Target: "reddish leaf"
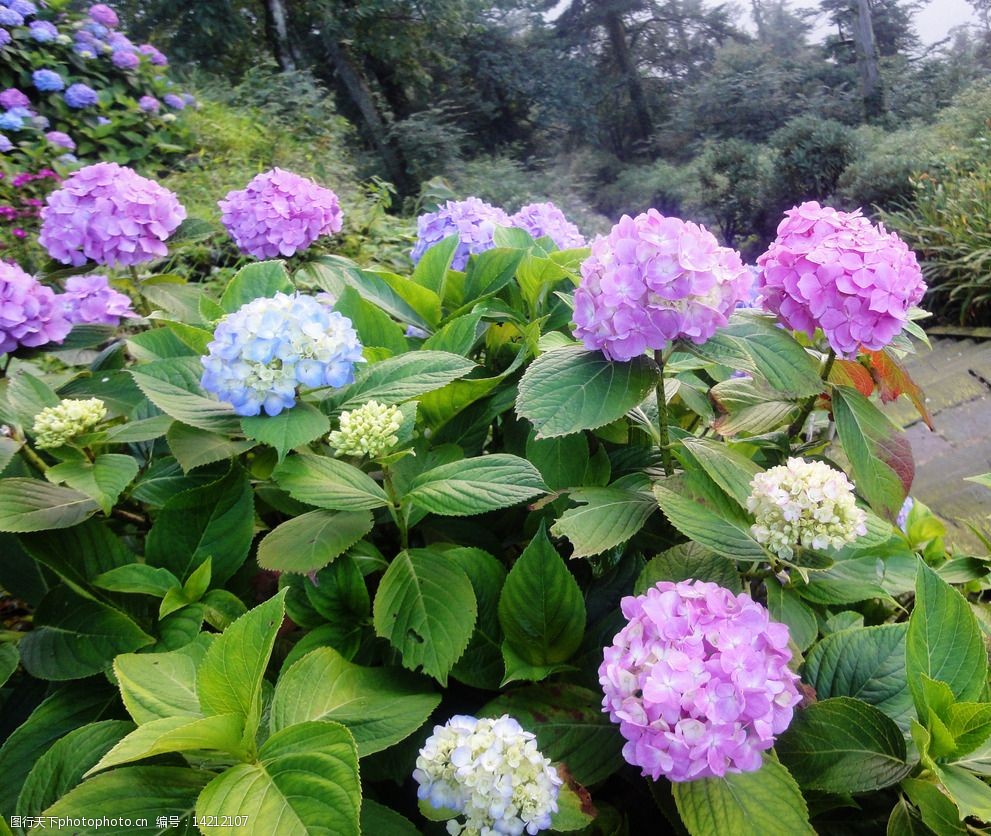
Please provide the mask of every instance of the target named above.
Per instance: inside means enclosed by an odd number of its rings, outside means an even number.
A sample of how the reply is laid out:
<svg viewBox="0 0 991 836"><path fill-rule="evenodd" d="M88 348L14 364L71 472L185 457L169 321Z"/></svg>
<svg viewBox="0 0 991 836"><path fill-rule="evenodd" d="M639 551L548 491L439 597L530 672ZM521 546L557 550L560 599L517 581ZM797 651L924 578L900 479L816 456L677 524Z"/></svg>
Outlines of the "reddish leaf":
<svg viewBox="0 0 991 836"><path fill-rule="evenodd" d="M922 390L893 356L885 350L864 352L870 359L870 372L877 384L882 402L888 403L895 400L902 394L907 395L929 428L934 429L932 417L927 408Z"/></svg>
<svg viewBox="0 0 991 836"><path fill-rule="evenodd" d="M874 392L874 381L869 371L859 362L849 360L837 359L834 363L829 375L830 382L855 388L867 398Z"/></svg>

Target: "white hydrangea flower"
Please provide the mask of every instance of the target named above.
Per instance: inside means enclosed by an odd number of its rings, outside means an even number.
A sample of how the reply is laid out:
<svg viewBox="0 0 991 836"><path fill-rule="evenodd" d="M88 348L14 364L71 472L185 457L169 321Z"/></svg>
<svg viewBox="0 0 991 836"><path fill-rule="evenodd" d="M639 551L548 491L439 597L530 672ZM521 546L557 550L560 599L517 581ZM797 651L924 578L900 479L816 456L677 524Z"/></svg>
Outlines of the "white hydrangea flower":
<svg viewBox="0 0 991 836"><path fill-rule="evenodd" d="M386 452L398 442L397 433L402 424L402 414L397 407L380 404L372 399L355 410L343 412L340 418L340 429L329 434L328 441L340 454L347 455L376 457Z"/></svg>
<svg viewBox="0 0 991 836"><path fill-rule="evenodd" d="M750 483L751 493L747 500L747 507L756 520L750 531L757 541L765 545L782 559L792 559L796 547L819 549L831 548L840 549L866 533L866 513L856 505L853 486L845 474L821 462L792 457L785 464L756 475Z"/></svg>
<svg viewBox="0 0 991 836"><path fill-rule="evenodd" d="M38 448L55 448L65 444L75 437L91 430L106 416L107 410L103 401L95 398L80 400L63 399L57 406L45 408L35 416L33 428Z"/></svg>
<svg viewBox="0 0 991 836"><path fill-rule="evenodd" d="M455 819L448 821L447 828L451 836L482 836L535 834L550 827L552 814L558 811L557 799L562 780L549 760L541 755L534 735L524 730L516 720L506 715L496 719L480 718L460 715L452 717L444 726L436 726L420 752L413 775L419 785L418 796L437 808L457 810L465 816L465 822Z"/></svg>

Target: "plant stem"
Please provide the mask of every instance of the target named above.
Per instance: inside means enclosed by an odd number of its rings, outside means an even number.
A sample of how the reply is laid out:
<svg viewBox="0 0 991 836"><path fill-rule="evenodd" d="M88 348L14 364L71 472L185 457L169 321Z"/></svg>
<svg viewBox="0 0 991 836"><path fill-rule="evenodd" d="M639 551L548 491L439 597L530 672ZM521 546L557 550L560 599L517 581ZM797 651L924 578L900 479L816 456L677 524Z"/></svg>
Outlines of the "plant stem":
<svg viewBox="0 0 991 836"><path fill-rule="evenodd" d="M788 432L790 438L800 433L804 426L806 421L813 410L820 393L816 393L808 398L802 408L799 415L790 426ZM821 372L821 376L824 383L828 383L830 373L836 359L836 355L834 350L830 349Z"/></svg>
<svg viewBox="0 0 991 836"><path fill-rule="evenodd" d="M25 439L20 449L20 451L28 461L31 464L42 474L46 473L49 467L44 461L31 447Z"/></svg>
<svg viewBox="0 0 991 836"><path fill-rule="evenodd" d="M391 509L393 518L399 530L401 548L404 550L408 548L408 529L404 510L400 501L393 482L390 470L387 466L383 466L382 470L383 478L383 486L392 505Z"/></svg>
<svg viewBox="0 0 991 836"><path fill-rule="evenodd" d="M654 350L654 360L658 367L658 381L656 385L656 392L658 419L659 445L666 477L672 475L673 469L671 452L669 448L669 440L667 406L664 385L664 358L661 350Z"/></svg>

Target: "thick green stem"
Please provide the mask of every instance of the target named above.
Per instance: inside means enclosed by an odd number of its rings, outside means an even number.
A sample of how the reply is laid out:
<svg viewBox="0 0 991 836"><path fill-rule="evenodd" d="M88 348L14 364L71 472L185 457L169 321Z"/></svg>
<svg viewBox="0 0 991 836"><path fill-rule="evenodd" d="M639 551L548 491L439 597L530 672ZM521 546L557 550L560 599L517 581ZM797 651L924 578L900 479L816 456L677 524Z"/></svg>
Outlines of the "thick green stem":
<svg viewBox="0 0 991 836"><path fill-rule="evenodd" d="M49 467L44 461L31 447L25 440L20 449L20 451L30 464L31 464L42 474L46 473Z"/></svg>
<svg viewBox="0 0 991 836"><path fill-rule="evenodd" d="M659 439L659 447L666 476L672 475L673 471L672 455L669 446L668 417L665 391L664 386L664 359L662 351L655 349L654 358L658 368L658 380L656 387Z"/></svg>
<svg viewBox="0 0 991 836"><path fill-rule="evenodd" d="M819 395L818 393L809 397L804 404L799 415L789 427L789 437L792 437L800 433L804 426L806 421L813 410ZM830 349L821 372L821 376L824 383L828 383L830 373L836 359L836 355L834 350Z"/></svg>
<svg viewBox="0 0 991 836"><path fill-rule="evenodd" d="M395 488L389 468L384 466L382 470L383 476L383 486L392 506L391 510L393 518L399 530L401 548L404 550L408 548L408 528L405 513Z"/></svg>

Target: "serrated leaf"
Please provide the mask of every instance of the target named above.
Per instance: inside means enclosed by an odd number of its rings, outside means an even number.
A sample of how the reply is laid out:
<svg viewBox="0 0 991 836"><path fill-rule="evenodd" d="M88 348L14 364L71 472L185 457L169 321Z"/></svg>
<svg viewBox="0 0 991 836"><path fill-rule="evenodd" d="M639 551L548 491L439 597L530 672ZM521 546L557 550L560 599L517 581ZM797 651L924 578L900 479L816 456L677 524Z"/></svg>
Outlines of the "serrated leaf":
<svg viewBox="0 0 991 836"><path fill-rule="evenodd" d="M882 403L894 402L900 395L905 394L911 401L920 415L931 430L935 430L932 417L925 403L925 395L909 374L888 349L877 351L865 351L870 361L870 374L877 383Z"/></svg>
<svg viewBox="0 0 991 836"><path fill-rule="evenodd" d="M313 441L330 431L330 422L327 416L309 404L302 402L290 409L282 412L275 416L259 416L242 418L241 425L246 436L269 445L277 450L280 463L289 451Z"/></svg>
<svg viewBox="0 0 991 836"><path fill-rule="evenodd" d="M173 418L191 426L218 433L236 433L241 425L231 406L203 395L198 384L203 372L199 357L164 359L135 367L129 371L140 390L154 405Z"/></svg>
<svg viewBox="0 0 991 836"><path fill-rule="evenodd" d="M226 435L192 427L178 421L173 421L166 434L169 448L185 473L204 465L235 457L255 446L253 441L233 440Z"/></svg>
<svg viewBox="0 0 991 836"><path fill-rule="evenodd" d="M694 542L689 542L672 547L662 552L646 563L634 586L634 594L639 595L660 581L678 582L688 580L699 580L715 583L737 594L742 590L739 572L732 561Z"/></svg>
<svg viewBox="0 0 991 836"><path fill-rule="evenodd" d="M114 661L114 672L125 707L136 723L143 724L162 718L178 716L197 717L202 716L196 689L196 671L210 643L215 639L205 633L201 638L175 651L150 654L121 654Z"/></svg>
<svg viewBox="0 0 991 836"><path fill-rule="evenodd" d="M62 462L49 468L45 475L51 481L59 484L63 483L96 501L104 513L109 515L120 495L136 476L139 470L138 462L131 456L120 454L100 454L92 461L72 461Z"/></svg>
<svg viewBox="0 0 991 836"><path fill-rule="evenodd" d="M109 570L92 579L93 586L112 591L154 595L163 598L172 588L179 589L180 585L177 578L167 569L153 567L140 563L132 563Z"/></svg>
<svg viewBox="0 0 991 836"><path fill-rule="evenodd" d="M0 531L21 533L68 528L76 525L93 515L100 508L95 500L79 491L35 479L17 478L0 479Z"/></svg>
<svg viewBox="0 0 991 836"><path fill-rule="evenodd" d="M710 439L689 437L683 440L683 445L716 484L739 504L742 508L746 508L747 500L751 492L750 484L755 475L762 471L752 460L726 445Z"/></svg>
<svg viewBox="0 0 991 836"><path fill-rule="evenodd" d="M597 488L591 487L571 492L570 499L585 504L566 510L552 527L550 532L557 537L566 537L574 547L572 558L588 557L604 552L627 541L640 531L648 519L656 510L657 504L652 495L648 493L613 487Z"/></svg>
<svg viewBox="0 0 991 836"><path fill-rule="evenodd" d="M258 563L262 568L286 572L305 573L320 570L340 555L371 531L373 524L372 515L367 511L339 511L315 510L291 519L277 526L258 544Z"/></svg>
<svg viewBox="0 0 991 836"><path fill-rule="evenodd" d="M292 293L294 289L283 261L277 260L269 260L249 264L239 270L229 282L222 295L220 305L227 314L233 312L256 298L272 298L278 293Z"/></svg>
<svg viewBox="0 0 991 836"><path fill-rule="evenodd" d="M308 455L290 457L273 471L272 477L282 489L301 502L324 509L348 511L370 510L388 505L389 501L382 487L363 471L338 459Z"/></svg>
<svg viewBox="0 0 991 836"><path fill-rule="evenodd" d="M461 516L477 514L518 504L546 491L546 486L536 468L526 460L510 454L492 454L444 464L420 474L413 481L404 499L429 512L449 516Z"/></svg>
<svg viewBox="0 0 991 836"><path fill-rule="evenodd" d="M462 682L477 688L498 690L504 674L504 668L501 648L503 639L501 627L498 620L498 601L507 575L505 567L492 555L478 548L458 548L445 551L445 557L462 568L472 585L477 601L478 616L475 628L467 648L452 670L452 676Z"/></svg>

